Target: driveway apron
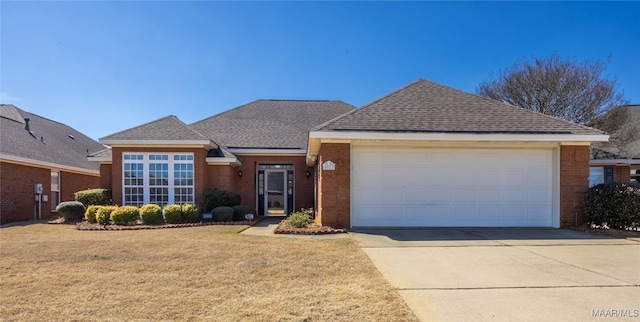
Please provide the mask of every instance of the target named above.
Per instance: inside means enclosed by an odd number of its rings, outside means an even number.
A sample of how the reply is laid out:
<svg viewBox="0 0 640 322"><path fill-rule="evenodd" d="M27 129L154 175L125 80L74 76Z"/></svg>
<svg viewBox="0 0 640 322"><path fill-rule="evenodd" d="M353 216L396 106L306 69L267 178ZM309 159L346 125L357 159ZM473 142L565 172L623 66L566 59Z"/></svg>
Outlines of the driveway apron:
<svg viewBox="0 0 640 322"><path fill-rule="evenodd" d="M594 236L579 232L556 229L495 229L465 228L461 229L383 229L355 230L349 235L357 241L381 273L398 291L413 311L424 321L577 321L622 318L628 320L640 320L640 242Z"/></svg>

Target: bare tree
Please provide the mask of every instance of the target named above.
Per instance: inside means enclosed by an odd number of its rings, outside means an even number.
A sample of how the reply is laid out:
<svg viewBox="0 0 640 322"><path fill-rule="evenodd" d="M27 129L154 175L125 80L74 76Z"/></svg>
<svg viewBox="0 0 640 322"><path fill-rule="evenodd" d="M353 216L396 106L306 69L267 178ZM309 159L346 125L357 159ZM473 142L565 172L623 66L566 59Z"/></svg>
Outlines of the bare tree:
<svg viewBox="0 0 640 322"><path fill-rule="evenodd" d="M616 80L605 78L603 74L610 61L592 60L586 60L581 62L571 59L562 59L557 53L546 57L541 58L535 57L531 61L521 60L515 63L510 67L490 76L488 80L481 83L477 89L477 94L545 114L559 117L572 122L582 124L589 123L613 107L628 103L623 94L617 91Z"/></svg>

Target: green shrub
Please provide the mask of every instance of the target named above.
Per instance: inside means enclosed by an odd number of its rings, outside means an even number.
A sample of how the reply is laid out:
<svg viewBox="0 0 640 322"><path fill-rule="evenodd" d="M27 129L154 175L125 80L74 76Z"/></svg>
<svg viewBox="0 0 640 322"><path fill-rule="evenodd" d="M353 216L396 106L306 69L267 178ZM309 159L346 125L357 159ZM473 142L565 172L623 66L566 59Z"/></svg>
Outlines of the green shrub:
<svg viewBox="0 0 640 322"><path fill-rule="evenodd" d="M222 206L232 207L241 203L241 198L239 194L229 191L216 189L211 191L206 191L203 196L203 212L209 212L215 208Z"/></svg>
<svg viewBox="0 0 640 322"><path fill-rule="evenodd" d="M143 205L140 209L140 216L144 224L156 224L162 222L163 218L162 211L161 207L155 204L149 204Z"/></svg>
<svg viewBox="0 0 640 322"><path fill-rule="evenodd" d="M70 201L66 202L62 202L56 207L56 211L62 215L66 220L82 220L86 209L82 203L74 201Z"/></svg>
<svg viewBox="0 0 640 322"><path fill-rule="evenodd" d="M199 220L199 210L195 204L183 204L182 207L182 218L184 222L192 223L194 222L198 222Z"/></svg>
<svg viewBox="0 0 640 322"><path fill-rule="evenodd" d="M599 184L590 188L585 200L585 214L589 222L587 223L617 229L624 229L640 227L640 185L623 183L611 183L607 184Z"/></svg>
<svg viewBox="0 0 640 322"><path fill-rule="evenodd" d="M294 227L301 228L306 228L312 221L311 217L313 214L313 209L301 209L300 211L291 213L286 220L289 225Z"/></svg>
<svg viewBox="0 0 640 322"><path fill-rule="evenodd" d="M163 211L164 213L164 218L167 223L171 223L172 224L181 222L181 209L180 205L172 204L165 206Z"/></svg>
<svg viewBox="0 0 640 322"><path fill-rule="evenodd" d="M82 203L87 207L91 205L112 205L112 200L111 191L107 189L89 189L85 190L79 191L74 194L75 200Z"/></svg>
<svg viewBox="0 0 640 322"><path fill-rule="evenodd" d="M139 216L139 209L135 206L122 206L110 213L110 218L113 223L117 225L128 225L135 222Z"/></svg>
<svg viewBox="0 0 640 322"><path fill-rule="evenodd" d="M99 209L104 206L93 205L88 207L87 208L84 215L85 220L86 220L91 223L95 223L97 222L96 218L96 214Z"/></svg>
<svg viewBox="0 0 640 322"><path fill-rule="evenodd" d="M110 223L111 215L111 213L117 209L119 207L115 206L102 206L97 210L96 215L96 220L99 224L106 225Z"/></svg>
<svg viewBox="0 0 640 322"><path fill-rule="evenodd" d="M236 221L241 221L245 220L245 215L251 213L251 209L249 206L243 205L236 205L232 207L233 209L233 220Z"/></svg>
<svg viewBox="0 0 640 322"><path fill-rule="evenodd" d="M226 206L220 206L212 210L212 215L213 221L220 222L228 222L233 220L233 216L234 212L233 208Z"/></svg>

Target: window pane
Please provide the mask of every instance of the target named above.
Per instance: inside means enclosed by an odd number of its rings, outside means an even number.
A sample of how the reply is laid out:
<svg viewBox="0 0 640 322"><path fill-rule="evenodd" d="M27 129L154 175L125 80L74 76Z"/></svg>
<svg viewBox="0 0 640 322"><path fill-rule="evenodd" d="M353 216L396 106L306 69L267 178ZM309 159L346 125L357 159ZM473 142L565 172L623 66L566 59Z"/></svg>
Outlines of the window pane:
<svg viewBox="0 0 640 322"><path fill-rule="evenodd" d="M59 172L53 171L51 173L51 190L54 191L59 191L59 184L60 180L59 176Z"/></svg>

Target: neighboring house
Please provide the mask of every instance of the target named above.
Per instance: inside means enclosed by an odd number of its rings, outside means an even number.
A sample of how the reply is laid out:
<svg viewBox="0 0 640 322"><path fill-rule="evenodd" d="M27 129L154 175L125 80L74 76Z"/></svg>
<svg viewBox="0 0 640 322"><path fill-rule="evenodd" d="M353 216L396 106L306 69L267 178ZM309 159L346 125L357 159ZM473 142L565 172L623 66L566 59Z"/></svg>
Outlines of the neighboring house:
<svg viewBox="0 0 640 322"><path fill-rule="evenodd" d="M260 100L189 125L171 116L103 138L99 142L113 147L89 158L100 163L104 187L113 189L114 201L124 204L199 202L203 191L216 187L240 192L244 204L254 207L258 215L275 215L314 206L318 223L336 227L413 226L568 227L584 223L582 204L588 185L590 143L608 140L608 136L602 132L420 79L358 109L338 101L278 101Z"/></svg>
<svg viewBox="0 0 640 322"><path fill-rule="evenodd" d="M12 105L0 105L0 223L50 218L59 202L73 200L75 191L91 188L97 188L100 183L98 165L87 160L87 155L103 149L104 146L66 125L24 111Z"/></svg>
<svg viewBox="0 0 640 322"><path fill-rule="evenodd" d="M604 131L610 134L610 138L609 142L602 142L596 143L591 146L590 175L589 179L591 185L602 183L619 182L640 182L640 105L623 105L612 109L602 116L594 121L591 126Z"/></svg>

